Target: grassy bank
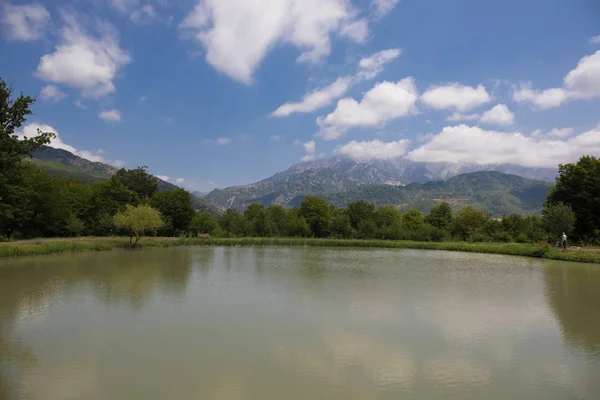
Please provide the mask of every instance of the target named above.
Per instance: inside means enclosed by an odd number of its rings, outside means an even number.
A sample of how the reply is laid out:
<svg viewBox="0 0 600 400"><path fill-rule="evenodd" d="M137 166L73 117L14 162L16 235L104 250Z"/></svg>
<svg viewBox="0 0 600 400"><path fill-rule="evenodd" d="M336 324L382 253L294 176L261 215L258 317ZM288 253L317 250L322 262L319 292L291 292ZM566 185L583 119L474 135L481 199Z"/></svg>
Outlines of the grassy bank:
<svg viewBox="0 0 600 400"><path fill-rule="evenodd" d="M208 246L300 246L386 248L440 250L485 253L510 255L593 263L600 263L600 250L587 249L577 250L562 250L551 247L511 243L506 244L488 243L442 242L429 242L370 240L307 239L297 238L213 238L209 239L189 238L157 238L149 237L141 240L137 247L163 247L203 245ZM0 243L0 257L10 257L86 251L104 251L116 249L126 249L129 245L129 239L121 237L104 237L100 238L41 239L37 241L21 241Z"/></svg>

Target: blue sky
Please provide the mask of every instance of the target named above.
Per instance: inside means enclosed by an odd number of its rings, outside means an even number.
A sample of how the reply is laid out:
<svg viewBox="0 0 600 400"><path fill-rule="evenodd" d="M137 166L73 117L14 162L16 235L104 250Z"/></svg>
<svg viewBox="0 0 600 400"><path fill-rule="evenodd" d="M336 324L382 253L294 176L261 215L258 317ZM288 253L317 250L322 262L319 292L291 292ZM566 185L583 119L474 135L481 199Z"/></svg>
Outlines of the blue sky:
<svg viewBox="0 0 600 400"><path fill-rule="evenodd" d="M131 168L147 164L154 173L193 190L209 191L213 188L255 182L298 162L339 154L361 160L403 157L418 161L510 163L543 168L578 158L582 154L600 155L600 6L594 0L372 0L118 0L19 2L0 3L0 76L19 90L39 98L24 134L31 134L39 125L60 135L53 144L85 157Z"/></svg>

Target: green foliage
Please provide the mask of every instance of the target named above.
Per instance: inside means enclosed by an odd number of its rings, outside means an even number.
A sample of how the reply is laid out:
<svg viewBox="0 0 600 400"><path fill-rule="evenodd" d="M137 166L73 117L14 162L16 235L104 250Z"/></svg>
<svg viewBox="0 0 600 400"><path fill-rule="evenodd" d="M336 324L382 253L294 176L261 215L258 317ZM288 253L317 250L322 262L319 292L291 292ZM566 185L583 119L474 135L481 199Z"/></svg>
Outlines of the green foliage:
<svg viewBox="0 0 600 400"><path fill-rule="evenodd" d="M149 232L156 231L163 226L164 222L163 222L161 213L157 210L148 205L141 205L137 206L127 205L125 211L117 213L114 218L115 225L119 228L127 232L130 238L130 245L132 248L136 246L141 237Z"/></svg>
<svg viewBox="0 0 600 400"><path fill-rule="evenodd" d="M570 206L560 202L555 204L546 203L542 212L543 216L542 218L544 227L551 237L560 237L564 231L569 236L575 227L576 219L576 215Z"/></svg>
<svg viewBox="0 0 600 400"><path fill-rule="evenodd" d="M189 192L182 188L160 192L156 192L152 197L150 201L150 205L155 208L170 222L170 226L163 232L170 236L187 231L190 223L195 213L192 204Z"/></svg>
<svg viewBox="0 0 600 400"><path fill-rule="evenodd" d="M594 236L594 232L600 225L600 159L589 156L584 156L577 163L560 165L559 168L559 177L557 177L555 186L550 191L547 201L548 205L554 205L560 203L571 207L576 216L574 232L578 237ZM552 226L553 230L558 226Z"/></svg>
<svg viewBox="0 0 600 400"><path fill-rule="evenodd" d="M125 187L136 194L138 203L143 202L154 195L158 189L157 179L147 172L147 166L141 166L134 169L128 170L122 168L116 172L115 177L123 183Z"/></svg>
<svg viewBox="0 0 600 400"><path fill-rule="evenodd" d="M224 231L227 237L231 235L234 225L235 220L240 217L240 213L236 210L231 208L226 210L224 214L220 217L219 222L220 226Z"/></svg>
<svg viewBox="0 0 600 400"><path fill-rule="evenodd" d="M220 229L218 222L215 220L209 212L206 211L201 213L195 213L195 214L190 223L188 231L193 235L197 236L199 234L209 234L213 235L217 233Z"/></svg>
<svg viewBox="0 0 600 400"><path fill-rule="evenodd" d="M268 220L268 230L270 236L284 236L285 234L286 214L286 210L283 206L276 204L272 204L267 208Z"/></svg>
<svg viewBox="0 0 600 400"><path fill-rule="evenodd" d="M349 203L347 207L351 225L353 229L358 229L360 223L367 220L373 220L375 211L375 204L361 200L360 201Z"/></svg>
<svg viewBox="0 0 600 400"><path fill-rule="evenodd" d="M449 203L445 202L441 202L435 206L431 209L430 214L425 217L425 222L435 227L442 229L448 229L451 225L453 220L452 209Z"/></svg>
<svg viewBox="0 0 600 400"><path fill-rule="evenodd" d="M268 213L265 207L261 204L253 204L248 207L244 213L244 215L249 225L249 235L252 236L264 237L269 236L270 230L269 218Z"/></svg>
<svg viewBox="0 0 600 400"><path fill-rule="evenodd" d="M401 220L401 216L397 209L393 206L389 205L385 205L378 207L374 214L374 219L378 229L386 229L396 225L400 224Z"/></svg>
<svg viewBox="0 0 600 400"><path fill-rule="evenodd" d="M470 206L467 206L458 212L452 223L451 230L452 234L463 240L467 240L472 235L488 221L488 217L478 210Z"/></svg>
<svg viewBox="0 0 600 400"><path fill-rule="evenodd" d="M415 209L412 209L401 215L402 225L407 229L412 230L416 230L422 227L424 223L424 219L419 211Z"/></svg>
<svg viewBox="0 0 600 400"><path fill-rule="evenodd" d="M299 211L299 215L304 218L314 236L322 238L328 236L328 230L332 215L333 208L322 198L315 196L307 196L301 203Z"/></svg>
<svg viewBox="0 0 600 400"><path fill-rule="evenodd" d="M342 239L347 239L352 237L353 231L347 209L339 209L334 211L329 227L331 237Z"/></svg>
<svg viewBox="0 0 600 400"><path fill-rule="evenodd" d="M292 237L307 237L311 236L311 229L307 222L301 214L299 209L291 209L286 212L285 230L285 236Z"/></svg>

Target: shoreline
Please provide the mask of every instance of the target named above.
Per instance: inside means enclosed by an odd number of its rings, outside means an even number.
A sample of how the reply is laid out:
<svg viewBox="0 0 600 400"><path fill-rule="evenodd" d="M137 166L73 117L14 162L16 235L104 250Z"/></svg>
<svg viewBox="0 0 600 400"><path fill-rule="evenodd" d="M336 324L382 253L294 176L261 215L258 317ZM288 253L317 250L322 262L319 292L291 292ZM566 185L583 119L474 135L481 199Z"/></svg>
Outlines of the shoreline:
<svg viewBox="0 0 600 400"><path fill-rule="evenodd" d="M553 247L537 245L512 243L478 243L456 242L423 242L380 240L342 239L286 238L166 238L144 237L136 248L161 248L181 246L275 246L298 247L341 247L440 250L509 255L554 260L593 263L600 263L600 250L596 249L567 250L557 249ZM0 260L23 256L44 255L90 251L107 251L119 249L127 249L129 244L129 237L93 237L91 238L61 238L8 242L0 242Z"/></svg>

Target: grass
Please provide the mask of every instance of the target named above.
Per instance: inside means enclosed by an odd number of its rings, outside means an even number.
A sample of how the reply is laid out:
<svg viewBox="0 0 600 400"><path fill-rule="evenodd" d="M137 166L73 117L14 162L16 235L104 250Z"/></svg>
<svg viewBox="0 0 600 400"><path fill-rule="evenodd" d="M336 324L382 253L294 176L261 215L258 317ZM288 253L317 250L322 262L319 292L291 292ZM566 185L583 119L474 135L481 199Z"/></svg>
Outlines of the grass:
<svg viewBox="0 0 600 400"><path fill-rule="evenodd" d="M353 240L298 238L212 238L208 239L192 238L162 238L148 237L142 239L137 246L141 248L148 247L203 246L290 246L381 248L415 249L439 250L484 253L499 254L591 263L600 263L600 251L596 249L566 250L558 249L548 246L510 243L506 244L497 243L429 242L374 240ZM124 249L129 247L129 238L123 237L104 237L96 238L41 239L36 241L20 241L0 243L0 257L10 257L88 251L105 251L117 249Z"/></svg>

